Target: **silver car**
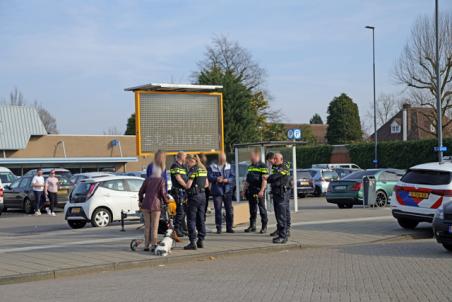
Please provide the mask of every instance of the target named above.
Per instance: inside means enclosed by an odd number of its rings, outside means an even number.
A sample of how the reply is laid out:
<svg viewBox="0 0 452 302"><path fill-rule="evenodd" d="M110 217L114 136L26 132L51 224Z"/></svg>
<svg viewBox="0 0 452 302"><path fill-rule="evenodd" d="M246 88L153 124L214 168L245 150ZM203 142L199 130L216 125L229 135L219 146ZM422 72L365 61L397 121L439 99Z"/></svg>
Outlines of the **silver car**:
<svg viewBox="0 0 452 302"><path fill-rule="evenodd" d="M329 169L316 168L312 168L308 170L310 173L312 177L314 184L314 196L322 196L327 192L330 182L338 179L339 177L337 173L333 170Z"/></svg>

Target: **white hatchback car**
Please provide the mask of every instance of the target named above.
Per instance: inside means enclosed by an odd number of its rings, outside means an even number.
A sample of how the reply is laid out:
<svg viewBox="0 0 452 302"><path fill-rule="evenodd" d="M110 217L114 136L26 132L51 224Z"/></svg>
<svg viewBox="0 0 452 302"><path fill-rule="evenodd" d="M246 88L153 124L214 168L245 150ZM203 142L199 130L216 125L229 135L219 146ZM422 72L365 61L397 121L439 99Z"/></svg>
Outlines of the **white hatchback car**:
<svg viewBox="0 0 452 302"><path fill-rule="evenodd" d="M413 229L421 222L426 222L431 223L436 211L444 204L452 200L452 162L446 162L440 163L434 162L415 166L409 169L394 188L391 200L392 213L402 228Z"/></svg>
<svg viewBox="0 0 452 302"><path fill-rule="evenodd" d="M139 210L138 203L138 192L144 180L143 178L126 176L112 176L84 180L80 181L75 187L69 196L69 200L64 209L65 218L72 229L83 228L88 221L95 227L107 227L111 222L121 220L121 212L128 214L134 214Z"/></svg>

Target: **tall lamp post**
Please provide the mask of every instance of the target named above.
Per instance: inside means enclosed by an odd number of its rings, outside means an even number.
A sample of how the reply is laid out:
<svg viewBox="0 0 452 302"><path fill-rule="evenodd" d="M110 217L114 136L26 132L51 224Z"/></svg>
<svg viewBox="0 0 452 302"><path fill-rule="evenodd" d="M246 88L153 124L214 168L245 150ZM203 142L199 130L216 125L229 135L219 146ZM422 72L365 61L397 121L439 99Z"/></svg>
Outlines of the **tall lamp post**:
<svg viewBox="0 0 452 302"><path fill-rule="evenodd" d="M438 160L440 164L443 160L443 150L444 152L443 144L442 121L441 97L440 80L440 69L439 40L439 7L438 0L435 0L435 38L436 66L435 70L436 78L436 88L437 122L437 130L438 148L437 146L438 154Z"/></svg>
<svg viewBox="0 0 452 302"><path fill-rule="evenodd" d="M376 90L375 69L375 27L373 26L365 26L366 29L368 29L372 30L372 42L373 64L373 96L374 126L374 159L373 161L375 168L378 168L378 148L377 150L378 144L377 122L377 118L376 97Z"/></svg>

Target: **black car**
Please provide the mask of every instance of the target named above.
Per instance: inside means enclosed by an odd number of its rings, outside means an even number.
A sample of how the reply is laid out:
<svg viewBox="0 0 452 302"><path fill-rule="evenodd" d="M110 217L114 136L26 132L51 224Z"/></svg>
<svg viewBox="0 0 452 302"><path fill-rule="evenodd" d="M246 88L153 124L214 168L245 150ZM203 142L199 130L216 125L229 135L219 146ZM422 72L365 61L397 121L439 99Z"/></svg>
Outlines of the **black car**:
<svg viewBox="0 0 452 302"><path fill-rule="evenodd" d="M35 199L33 192L31 183L34 176L24 176L14 181L11 185L5 186L4 191L4 206L3 211L5 211L9 208L15 208L22 209L28 214L32 214L34 209ZM59 186L57 206L63 208L68 199L69 194L71 186L69 180L64 177L58 176L59 180ZM45 201L43 200L42 204L44 205ZM45 180L48 176L44 176Z"/></svg>
<svg viewBox="0 0 452 302"><path fill-rule="evenodd" d="M434 235L438 243L442 244L447 250L452 252L452 202L444 204L442 209L438 209L434 217L433 223L433 227Z"/></svg>

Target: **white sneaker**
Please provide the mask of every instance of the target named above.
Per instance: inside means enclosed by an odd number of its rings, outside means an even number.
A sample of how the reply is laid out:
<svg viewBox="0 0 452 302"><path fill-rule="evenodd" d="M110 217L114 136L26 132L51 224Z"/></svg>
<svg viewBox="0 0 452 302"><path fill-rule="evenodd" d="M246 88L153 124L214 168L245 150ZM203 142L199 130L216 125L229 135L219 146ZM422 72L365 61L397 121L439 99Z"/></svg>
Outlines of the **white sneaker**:
<svg viewBox="0 0 452 302"><path fill-rule="evenodd" d="M37 210L34 215L36 216L40 216L41 214L40 210Z"/></svg>
<svg viewBox="0 0 452 302"><path fill-rule="evenodd" d="M51 212L49 208L46 208L46 211L48 215L51 215Z"/></svg>
<svg viewBox="0 0 452 302"><path fill-rule="evenodd" d="M55 212L51 212L51 216L56 216Z"/></svg>

